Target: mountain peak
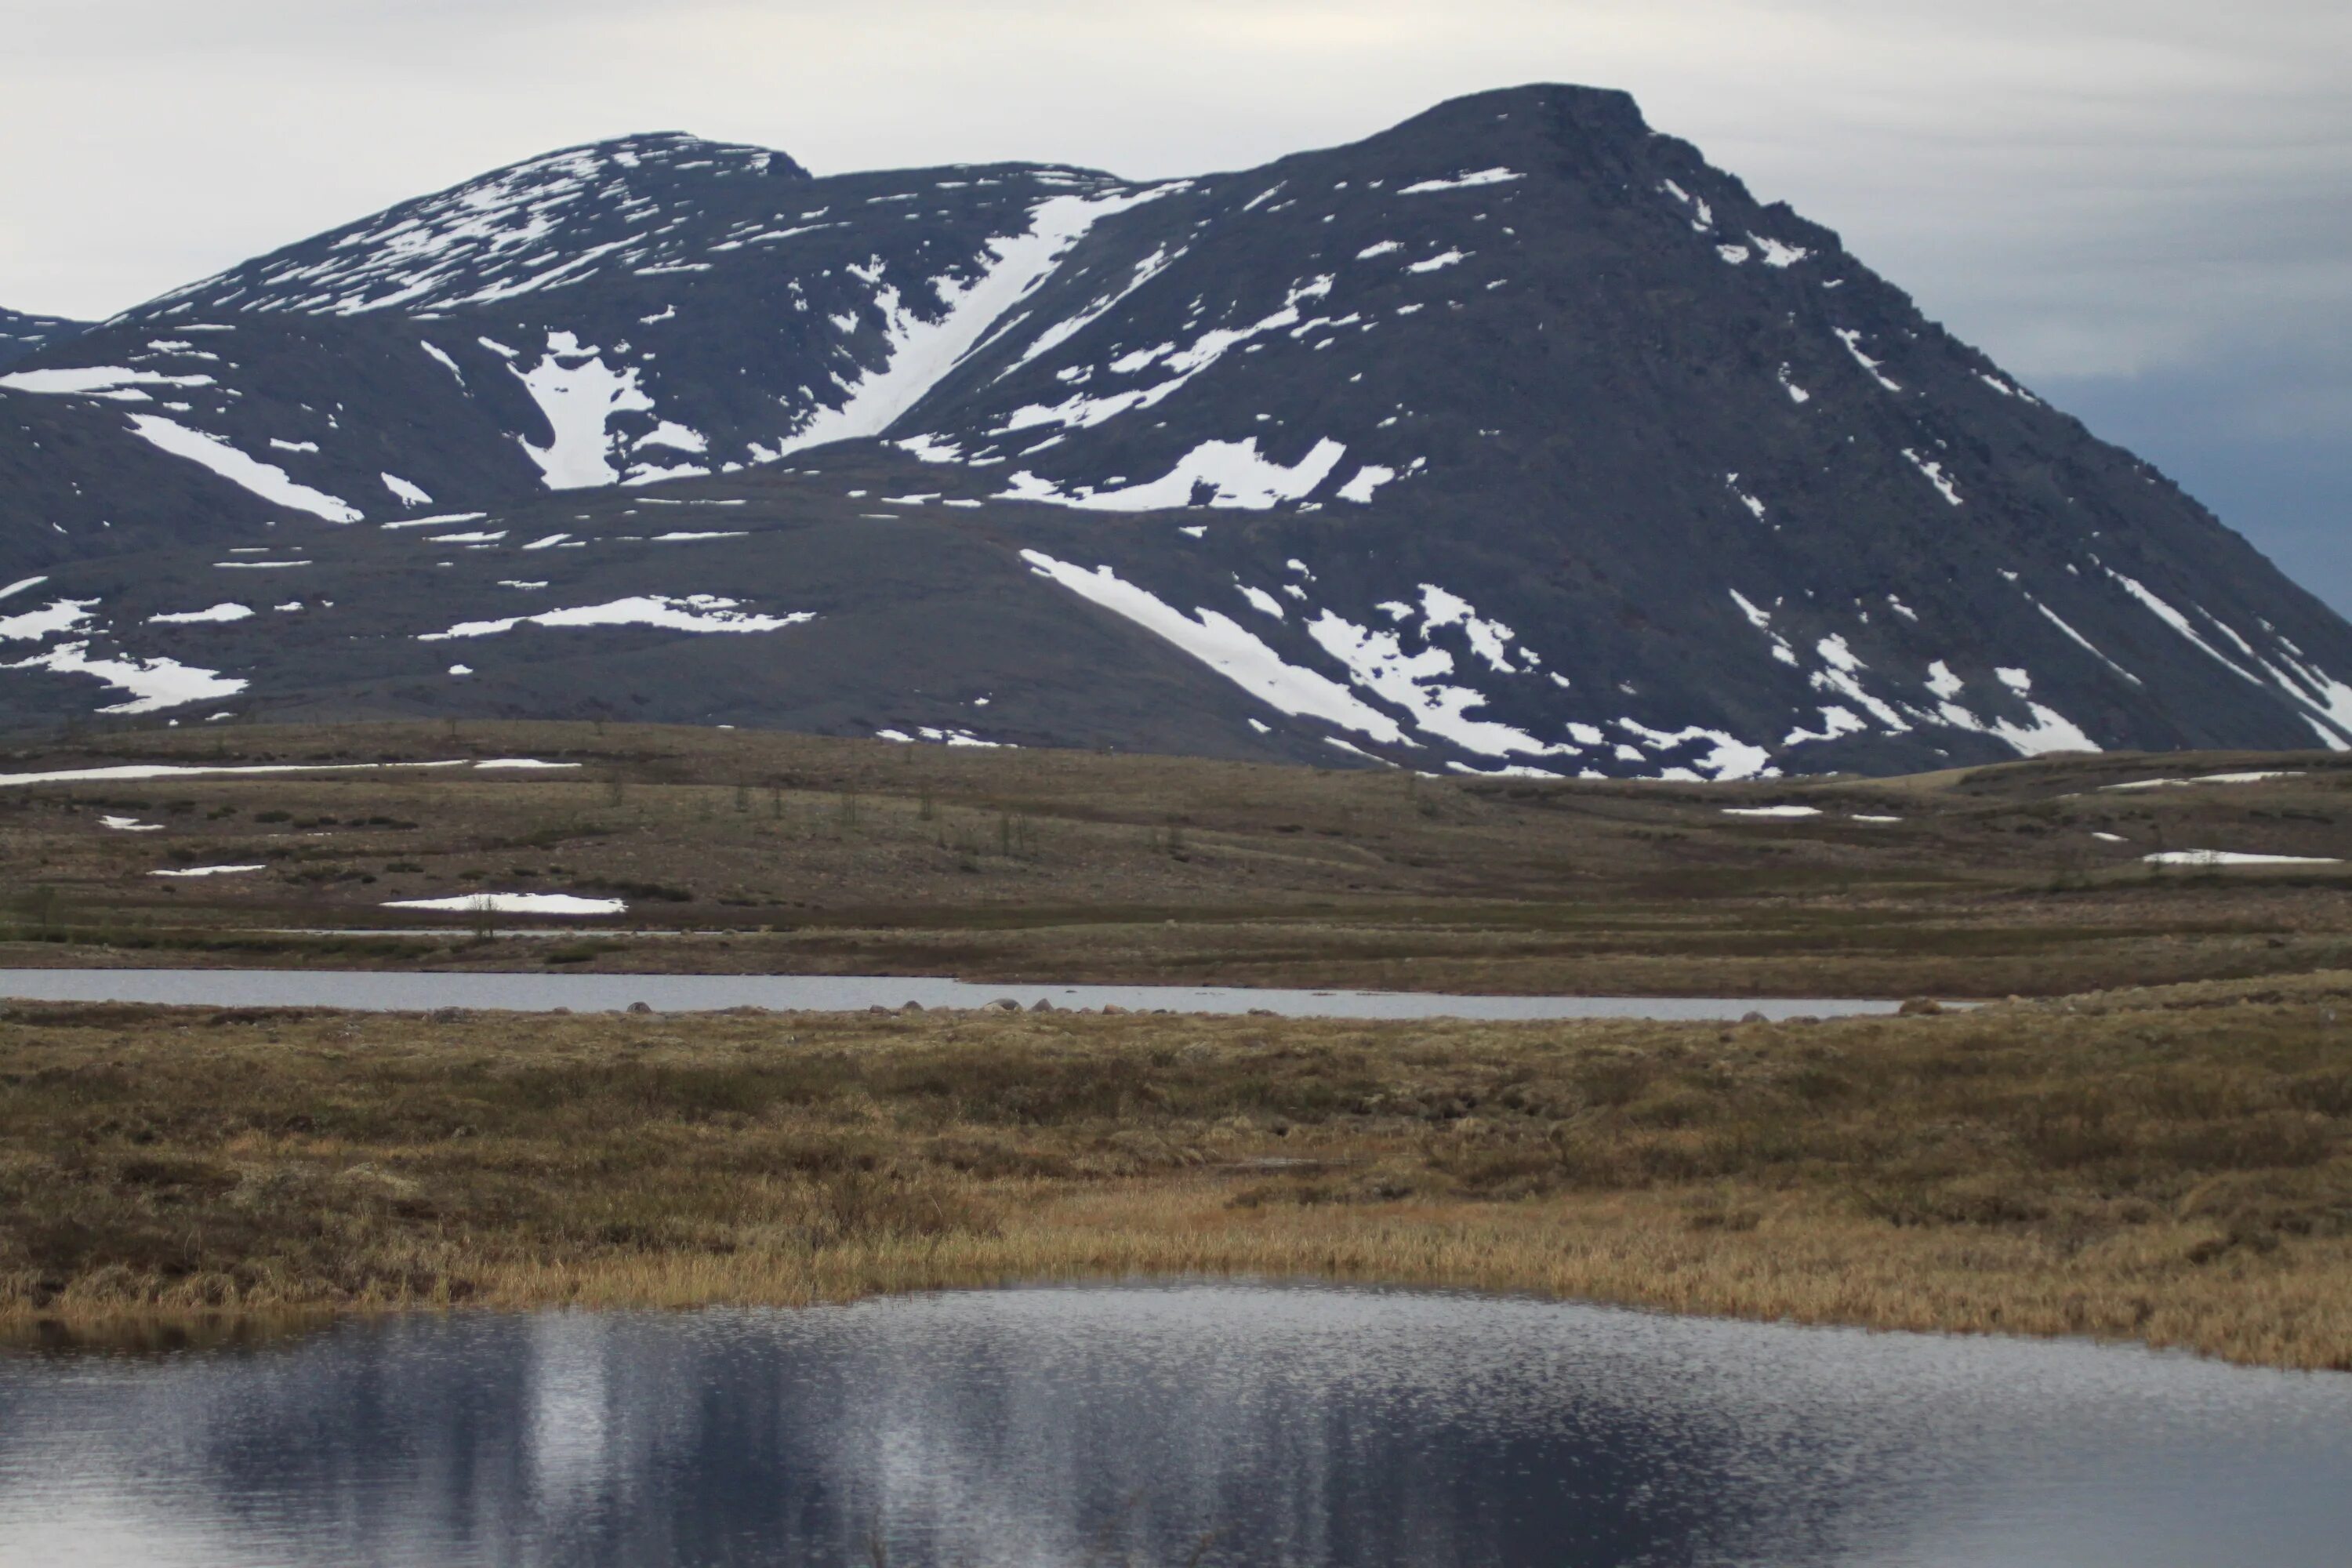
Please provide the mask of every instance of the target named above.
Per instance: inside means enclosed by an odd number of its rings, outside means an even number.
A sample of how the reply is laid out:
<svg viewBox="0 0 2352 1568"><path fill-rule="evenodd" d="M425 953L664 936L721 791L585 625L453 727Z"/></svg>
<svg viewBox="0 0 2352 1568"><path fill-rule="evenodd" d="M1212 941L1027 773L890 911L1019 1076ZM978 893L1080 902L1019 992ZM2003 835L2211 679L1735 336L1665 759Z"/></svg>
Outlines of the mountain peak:
<svg viewBox="0 0 2352 1568"><path fill-rule="evenodd" d="M980 164L811 177L782 154L661 131L554 151L279 251L0 372L0 512L33 521L3 539L0 713L85 710L109 682L135 713L235 700L225 712L621 714L966 743L1104 746L1488 773L1711 778L1922 768L2064 749L2352 745L2352 632L2131 455L2097 443L1785 205L1767 205L1614 90L1545 83L1456 99L1364 142L1150 187L1067 167Z"/></svg>

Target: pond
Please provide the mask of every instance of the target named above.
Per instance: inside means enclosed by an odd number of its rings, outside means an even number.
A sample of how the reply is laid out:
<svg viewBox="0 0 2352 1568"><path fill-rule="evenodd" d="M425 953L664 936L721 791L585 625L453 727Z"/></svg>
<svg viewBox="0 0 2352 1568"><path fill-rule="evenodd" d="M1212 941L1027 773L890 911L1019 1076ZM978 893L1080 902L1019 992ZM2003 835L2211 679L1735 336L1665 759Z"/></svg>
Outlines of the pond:
<svg viewBox="0 0 2352 1568"><path fill-rule="evenodd" d="M1806 1330L1466 1295L1223 1283L1004 1289L794 1311L421 1317L349 1322L278 1345L148 1356L0 1352L0 1561L11 1564L1779 1564L2341 1565L2352 1523L2352 1376L2256 1372L2120 1346Z"/></svg>
<svg viewBox="0 0 2352 1568"><path fill-rule="evenodd" d="M1288 1016L1379 1019L1451 1017L1486 1020L1606 1018L1725 1021L1756 1011L1772 1019L1892 1013L1895 1003L1871 1000L1464 995L1438 994L1227 987L973 984L936 977L549 973L118 969L0 970L0 997L28 1000L146 1003L216 1006L319 1006L375 1011L425 1011L446 1006L511 1011L612 1011L642 1002L661 1012L714 1011L744 1006L783 1011L856 1011L915 1002L927 1008L977 1008L1000 999L1072 1009L1118 1005L1139 1013L1244 1014L1255 1010Z"/></svg>

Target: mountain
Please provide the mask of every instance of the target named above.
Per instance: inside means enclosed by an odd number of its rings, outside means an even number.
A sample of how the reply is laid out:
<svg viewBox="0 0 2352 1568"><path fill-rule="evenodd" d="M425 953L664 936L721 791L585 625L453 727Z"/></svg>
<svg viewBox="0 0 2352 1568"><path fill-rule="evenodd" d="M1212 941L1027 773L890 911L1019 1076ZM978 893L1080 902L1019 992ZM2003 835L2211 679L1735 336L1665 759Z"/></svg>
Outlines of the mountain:
<svg viewBox="0 0 2352 1568"><path fill-rule="evenodd" d="M5 369L42 349L87 331L86 323L54 318L34 316L0 308L0 369Z"/></svg>
<svg viewBox="0 0 2352 1568"><path fill-rule="evenodd" d="M587 715L798 728L954 743L1100 746L1482 772L1686 777L1909 769L2067 749L2352 745L2352 630L2146 463L2088 435L1782 205L1766 205L1612 91L1545 86L1454 100L1368 141L1238 173L1141 185L1077 168L995 165L816 178L782 154L667 133L538 158L287 248L142 306L0 372L0 722L47 723L75 712Z"/></svg>

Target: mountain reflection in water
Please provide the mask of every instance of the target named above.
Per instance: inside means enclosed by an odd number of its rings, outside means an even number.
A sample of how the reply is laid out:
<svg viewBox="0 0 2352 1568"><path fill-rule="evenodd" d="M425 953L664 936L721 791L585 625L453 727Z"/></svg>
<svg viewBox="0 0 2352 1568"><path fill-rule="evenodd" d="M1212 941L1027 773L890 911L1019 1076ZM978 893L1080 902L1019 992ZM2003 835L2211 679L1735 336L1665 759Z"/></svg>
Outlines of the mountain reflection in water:
<svg viewBox="0 0 2352 1568"><path fill-rule="evenodd" d="M147 1357L0 1353L0 1563L508 1564L934 1563L1619 1564L1623 1563L2340 1563L2352 1520L2352 1378L2253 1372L2116 1347L1790 1329L1472 1296L1234 1285L1020 1289L926 1297L796 1312L424 1317L343 1324L294 1342Z"/></svg>

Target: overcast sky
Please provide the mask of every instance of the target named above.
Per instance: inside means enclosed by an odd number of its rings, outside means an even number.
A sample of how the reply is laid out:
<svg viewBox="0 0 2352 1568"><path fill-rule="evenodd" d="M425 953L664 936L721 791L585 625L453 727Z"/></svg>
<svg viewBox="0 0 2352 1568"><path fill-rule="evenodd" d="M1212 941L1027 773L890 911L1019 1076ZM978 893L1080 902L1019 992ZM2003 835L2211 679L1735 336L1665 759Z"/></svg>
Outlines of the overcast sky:
<svg viewBox="0 0 2352 1568"><path fill-rule="evenodd" d="M256 253L538 151L629 132L673 128L782 148L818 173L1005 157L1074 162L1143 177L1237 166L1370 133L1452 94L1540 79L1630 89L1656 126L1690 139L1767 199L1785 198L2043 394L2167 468L2322 595L2352 613L2352 5L2338 0L0 0L0 306L89 317L107 314Z"/></svg>

